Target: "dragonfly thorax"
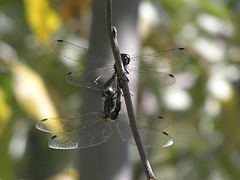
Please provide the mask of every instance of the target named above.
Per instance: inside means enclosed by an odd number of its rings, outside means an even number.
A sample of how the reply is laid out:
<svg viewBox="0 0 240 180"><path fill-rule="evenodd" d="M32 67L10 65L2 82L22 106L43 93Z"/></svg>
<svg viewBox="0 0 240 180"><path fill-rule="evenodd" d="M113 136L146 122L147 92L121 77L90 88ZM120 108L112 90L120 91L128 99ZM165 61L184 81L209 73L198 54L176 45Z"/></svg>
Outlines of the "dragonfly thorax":
<svg viewBox="0 0 240 180"><path fill-rule="evenodd" d="M103 91L100 93L102 93L102 97L112 97L116 94L116 90L112 87L111 86L109 87L101 90Z"/></svg>

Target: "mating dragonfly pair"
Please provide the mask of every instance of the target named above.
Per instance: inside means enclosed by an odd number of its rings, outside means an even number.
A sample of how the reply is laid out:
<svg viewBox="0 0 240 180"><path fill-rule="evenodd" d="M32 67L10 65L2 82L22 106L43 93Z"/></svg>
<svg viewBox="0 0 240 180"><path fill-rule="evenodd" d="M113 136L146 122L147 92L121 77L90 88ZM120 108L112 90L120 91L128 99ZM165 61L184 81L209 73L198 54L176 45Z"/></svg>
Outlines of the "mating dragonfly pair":
<svg viewBox="0 0 240 180"><path fill-rule="evenodd" d="M54 50L61 55L73 61L78 61L80 55L84 54L88 56L88 63L94 63L94 66L101 66L102 60L104 59L108 59L112 61L111 65L106 67L100 67L96 69L83 71L83 70L68 73L66 79L68 83L82 87L100 90L103 98L103 112L93 112L72 116L48 118L41 120L36 126L39 130L55 134L49 141L49 147L57 149L70 149L91 147L105 142L110 138L112 133L111 122L115 121L120 136L123 141L127 141L131 144L135 144L127 115L123 113L120 113L121 107L121 99L122 93L119 84L119 80L113 58L100 53L94 52L63 40L56 40L50 45ZM173 85L175 83L175 79L173 75L168 73L157 71L161 68L166 68L189 59L189 52L183 48L178 48L170 50L137 55L131 57L127 54L121 54L122 61L128 78L130 82L129 85L131 91L137 91L146 88L151 89ZM136 115L136 117L138 128L144 147L148 148L153 147L164 147L172 145L173 143L172 137L162 130L168 127L169 125L168 121L161 117L152 116ZM143 67L140 63L140 69L133 65L135 62L139 62L142 61ZM135 81L139 83L130 83Z"/></svg>

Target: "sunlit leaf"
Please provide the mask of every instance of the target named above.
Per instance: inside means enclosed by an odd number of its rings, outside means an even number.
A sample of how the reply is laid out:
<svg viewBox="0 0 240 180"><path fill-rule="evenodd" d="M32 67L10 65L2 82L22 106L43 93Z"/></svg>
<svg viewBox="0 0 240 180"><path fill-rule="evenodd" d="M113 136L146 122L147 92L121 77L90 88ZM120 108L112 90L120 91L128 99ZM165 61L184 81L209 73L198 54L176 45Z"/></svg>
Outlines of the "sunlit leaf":
<svg viewBox="0 0 240 180"><path fill-rule="evenodd" d="M6 96L3 90L3 89L0 88L0 137L5 127L11 116L12 112L12 110L6 101Z"/></svg>
<svg viewBox="0 0 240 180"><path fill-rule="evenodd" d="M36 0L23 0L26 11L26 17L28 21L30 27L41 43L45 43L47 42L50 35L58 29L61 23L60 19L56 13L50 6L49 2L46 0L40 0L42 1Z"/></svg>
<svg viewBox="0 0 240 180"><path fill-rule="evenodd" d="M19 64L13 66L12 69L13 75L14 77L13 86L16 97L19 102L21 106L28 114L36 119L42 119L44 115L45 116L53 115L57 115L56 111L50 99L46 89L44 85L43 81L39 75L33 70L29 67L25 65L19 63Z"/></svg>
<svg viewBox="0 0 240 180"><path fill-rule="evenodd" d="M199 6L202 10L219 18L225 19L229 19L230 17L230 13L228 9L225 4L219 3L214 3L212 2L199 0L198 3Z"/></svg>
<svg viewBox="0 0 240 180"><path fill-rule="evenodd" d="M21 107L28 115L37 120L40 120L45 117L58 115L45 87L43 80L39 74L30 67L21 63L18 58L16 51L10 46L5 43L0 43L0 57L6 64L11 73L13 81L13 85L12 85L15 96Z"/></svg>
<svg viewBox="0 0 240 180"><path fill-rule="evenodd" d="M47 179L51 180L66 179L70 179L74 180L75 179L79 179L79 174L76 169L70 168L68 169L66 169L60 172L59 173L52 176Z"/></svg>

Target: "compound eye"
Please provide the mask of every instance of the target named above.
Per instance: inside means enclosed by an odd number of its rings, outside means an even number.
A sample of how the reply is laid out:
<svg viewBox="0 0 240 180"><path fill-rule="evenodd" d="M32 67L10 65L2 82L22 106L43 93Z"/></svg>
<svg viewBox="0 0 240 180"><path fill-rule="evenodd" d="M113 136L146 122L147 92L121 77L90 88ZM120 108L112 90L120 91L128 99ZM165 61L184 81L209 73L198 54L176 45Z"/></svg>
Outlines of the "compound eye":
<svg viewBox="0 0 240 180"><path fill-rule="evenodd" d="M130 62L130 56L127 54L123 54L122 52L121 56L122 60L124 66L128 65Z"/></svg>

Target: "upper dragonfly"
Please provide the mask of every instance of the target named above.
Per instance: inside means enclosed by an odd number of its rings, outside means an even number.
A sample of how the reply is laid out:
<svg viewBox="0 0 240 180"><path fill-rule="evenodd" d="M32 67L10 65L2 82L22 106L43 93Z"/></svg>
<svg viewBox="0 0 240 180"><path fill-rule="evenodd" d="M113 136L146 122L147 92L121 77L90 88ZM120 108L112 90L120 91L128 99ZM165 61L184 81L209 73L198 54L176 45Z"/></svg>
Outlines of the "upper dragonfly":
<svg viewBox="0 0 240 180"><path fill-rule="evenodd" d="M169 86L175 84L175 79L173 75L165 72L160 72L159 69L166 68L174 65L181 62L186 61L191 57L189 51L184 48L177 48L169 50L149 53L130 56L127 54L121 54L122 61L125 68L128 79L132 82L136 81L139 83L129 83L130 91L140 91L147 88L152 89ZM117 81L116 71L114 58L101 53L95 52L88 49L71 43L63 40L56 40L51 43L51 47L59 54L73 61L79 61L81 55L88 55L87 61L97 67L96 69L79 70L77 71L69 72L66 79L68 83L78 86L97 90L101 90L109 79L115 75L116 78L113 80ZM108 66L102 67L102 62L106 59L110 60L110 64ZM140 62L140 67L137 66L138 62ZM116 84L118 82L112 82Z"/></svg>

